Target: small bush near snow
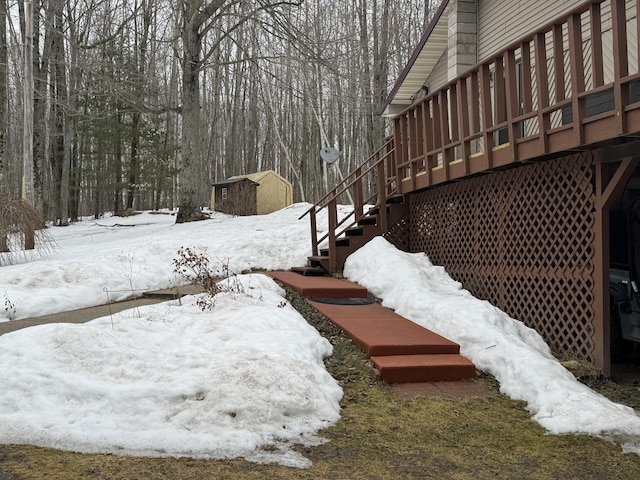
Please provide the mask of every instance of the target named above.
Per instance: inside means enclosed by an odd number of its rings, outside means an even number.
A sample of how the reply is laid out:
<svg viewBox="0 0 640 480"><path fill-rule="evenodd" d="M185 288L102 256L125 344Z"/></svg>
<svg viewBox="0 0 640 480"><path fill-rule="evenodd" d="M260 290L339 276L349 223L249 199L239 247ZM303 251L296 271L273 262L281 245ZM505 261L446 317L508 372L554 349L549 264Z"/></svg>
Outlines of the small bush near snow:
<svg viewBox="0 0 640 480"><path fill-rule="evenodd" d="M46 252L52 242L46 233L44 221L38 211L20 198L4 193L0 193L0 266L13 264L19 261L26 251L33 251L38 247L39 253Z"/></svg>
<svg viewBox="0 0 640 480"><path fill-rule="evenodd" d="M220 292L242 293L242 285L238 282L227 282L223 288L218 282L223 278L236 277L229 269L228 263L223 263L217 268L213 267L209 259L205 253L198 252L189 247L182 247L177 251L178 257L173 260L173 272L201 287L206 295L197 299L196 303L202 310L211 309L215 306L215 295ZM220 271L220 275L215 273Z"/></svg>

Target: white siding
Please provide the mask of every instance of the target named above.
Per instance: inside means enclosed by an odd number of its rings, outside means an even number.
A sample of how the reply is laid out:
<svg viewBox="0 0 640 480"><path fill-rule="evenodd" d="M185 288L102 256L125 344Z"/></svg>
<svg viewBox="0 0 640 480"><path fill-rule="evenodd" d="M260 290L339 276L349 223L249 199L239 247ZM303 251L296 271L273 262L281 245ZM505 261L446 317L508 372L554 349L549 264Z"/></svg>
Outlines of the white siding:
<svg viewBox="0 0 640 480"><path fill-rule="evenodd" d="M524 35L541 27L570 10L583 3L586 0L478 0L478 53L479 61L484 60L520 38Z"/></svg>

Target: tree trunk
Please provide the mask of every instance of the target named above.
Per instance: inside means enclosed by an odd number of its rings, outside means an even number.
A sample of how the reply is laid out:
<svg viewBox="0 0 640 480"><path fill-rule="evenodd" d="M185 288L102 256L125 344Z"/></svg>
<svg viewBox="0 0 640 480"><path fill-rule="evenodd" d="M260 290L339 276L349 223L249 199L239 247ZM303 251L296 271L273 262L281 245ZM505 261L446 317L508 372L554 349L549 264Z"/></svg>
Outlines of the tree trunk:
<svg viewBox="0 0 640 480"><path fill-rule="evenodd" d="M68 87L66 69L66 57L63 33L64 29L63 12L64 0L50 0L47 24L52 26L47 33L51 40L51 58L49 59L52 75L51 85L53 98L51 103L52 139L51 159L53 174L53 188L51 192L57 225L64 226L68 225L68 212L70 161L70 117L68 107Z"/></svg>
<svg viewBox="0 0 640 480"><path fill-rule="evenodd" d="M200 100L200 76L202 45L202 38L199 30L206 19L199 16L201 4L199 0L184 0L184 7L182 31L183 53L182 65L183 69L182 78L183 91L182 96L182 163L179 212L176 219L177 223L199 220L204 218L199 208L204 205L208 181L203 174L205 170L203 123Z"/></svg>
<svg viewBox="0 0 640 480"><path fill-rule="evenodd" d="M122 191L121 187L123 180L123 170L122 147L121 135L122 115L119 111L116 115L117 123L117 132L115 135L115 144L114 175L115 177L113 193L113 207L114 215L119 215L122 209Z"/></svg>
<svg viewBox="0 0 640 480"><path fill-rule="evenodd" d="M0 191L5 183L5 175L7 168L6 144L8 120L8 93L7 84L8 74L7 37L6 33L7 21L7 7L6 0L0 0ZM0 244L0 251L7 251L2 249L2 244ZM2 234L0 234L0 243L2 240Z"/></svg>
<svg viewBox="0 0 640 480"><path fill-rule="evenodd" d="M137 189L139 170L139 161L140 129L142 116L140 111L133 111L132 117L129 172L127 198L127 209L133 209L135 197ZM148 1L143 1L142 8L143 25L141 35L136 30L136 53L137 73L143 83L140 89L140 96L144 97L145 93L146 73L148 45L152 18L152 11L151 6Z"/></svg>
<svg viewBox="0 0 640 480"><path fill-rule="evenodd" d="M23 116L24 121L23 142L23 166L22 197L25 202L32 206L35 206L34 185L33 152L33 68L32 60L33 56L33 16L32 3L25 3L24 54L23 100ZM25 239L25 248L33 248L32 243Z"/></svg>
<svg viewBox="0 0 640 480"><path fill-rule="evenodd" d="M128 178L127 201L126 206L127 210L134 208L134 201L137 188L138 176L138 156L140 132L139 133L141 115L140 112L134 112L132 118L132 125L131 129L132 135L130 147L129 173Z"/></svg>

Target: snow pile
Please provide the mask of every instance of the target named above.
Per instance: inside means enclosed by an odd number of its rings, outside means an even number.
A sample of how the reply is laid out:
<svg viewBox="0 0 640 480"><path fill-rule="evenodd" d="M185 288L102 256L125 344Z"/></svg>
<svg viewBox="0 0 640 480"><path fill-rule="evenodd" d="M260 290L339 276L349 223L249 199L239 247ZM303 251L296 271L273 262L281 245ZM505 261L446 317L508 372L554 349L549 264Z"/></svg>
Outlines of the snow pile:
<svg viewBox="0 0 640 480"><path fill-rule="evenodd" d="M478 300L448 276L443 267L433 266L425 254L409 254L398 250L379 236L349 257L344 268L345 277L366 287L375 295L384 299L383 305L393 309L399 314L460 344L462 354L471 360L479 369L494 375L499 382L501 391L513 398L526 401L534 419L549 431L556 434L579 433L613 438L625 444L625 450L640 453L640 417L631 408L614 403L583 385L552 356L548 347L539 334L485 301Z"/></svg>
<svg viewBox="0 0 640 480"><path fill-rule="evenodd" d="M272 280L262 275L243 275L235 279L246 293L218 293L213 310L204 312L193 305L194 297L183 299L182 306L170 303L135 309L80 325L54 324L35 327L0 336L0 442L5 443L24 443L84 452L106 452L137 455L218 458L244 457L257 462L279 462L289 466L306 467L311 463L291 448L295 444L313 445L323 441L314 433L338 421L342 390L324 368L323 361L333 349L283 298L284 293Z"/></svg>

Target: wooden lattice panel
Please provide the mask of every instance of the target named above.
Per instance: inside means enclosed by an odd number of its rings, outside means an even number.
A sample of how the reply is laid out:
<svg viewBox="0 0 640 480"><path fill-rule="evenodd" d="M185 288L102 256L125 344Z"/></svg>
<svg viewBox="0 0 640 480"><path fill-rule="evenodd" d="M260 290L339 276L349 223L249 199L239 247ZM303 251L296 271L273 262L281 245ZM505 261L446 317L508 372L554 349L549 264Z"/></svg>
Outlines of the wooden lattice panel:
<svg viewBox="0 0 640 480"><path fill-rule="evenodd" d="M594 362L594 295L593 264L595 233L593 171L593 159L590 153L583 153L461 181L410 195L410 252L425 251L435 264L443 265L451 276L460 282L477 297L487 300L539 332L555 351L568 353L589 361Z"/></svg>
<svg viewBox="0 0 640 480"><path fill-rule="evenodd" d="M409 251L409 225L408 218L403 217L390 227L388 231L382 235L384 238L400 250L405 251Z"/></svg>

